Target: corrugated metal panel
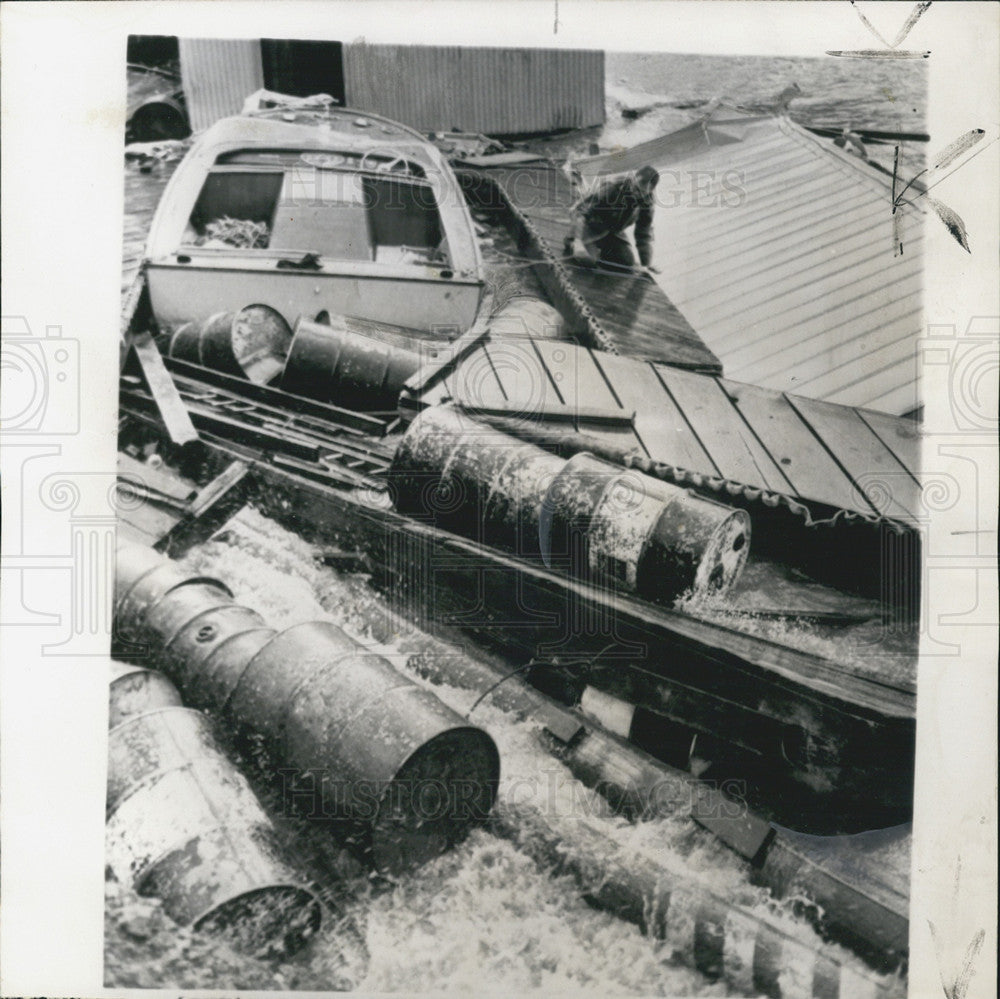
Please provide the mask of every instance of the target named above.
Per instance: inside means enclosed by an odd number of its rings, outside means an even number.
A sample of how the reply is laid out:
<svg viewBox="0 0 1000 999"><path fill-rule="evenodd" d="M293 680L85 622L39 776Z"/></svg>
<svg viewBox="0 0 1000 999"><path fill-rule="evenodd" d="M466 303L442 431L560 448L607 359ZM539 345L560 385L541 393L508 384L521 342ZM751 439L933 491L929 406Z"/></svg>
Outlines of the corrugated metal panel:
<svg viewBox="0 0 1000 999"><path fill-rule="evenodd" d="M200 131L219 119L239 112L247 96L264 86L260 40L218 39L192 39L180 38L179 43L181 70L189 117L193 130Z"/></svg>
<svg viewBox="0 0 1000 999"><path fill-rule="evenodd" d="M735 119L729 114L724 123L725 144L716 142L717 121L705 122L701 150L692 150L687 142L673 154L666 138L646 156L664 172L655 224L660 284L722 363L727 377L825 400L902 414L919 405L915 347L921 327L922 211L907 206L902 225L903 256L893 257L890 177L782 117Z"/></svg>
<svg viewBox="0 0 1000 999"><path fill-rule="evenodd" d="M604 57L602 51L374 45L356 44L344 46L345 95L347 105L385 115L422 130L460 130L502 134L540 132L601 124L604 119Z"/></svg>

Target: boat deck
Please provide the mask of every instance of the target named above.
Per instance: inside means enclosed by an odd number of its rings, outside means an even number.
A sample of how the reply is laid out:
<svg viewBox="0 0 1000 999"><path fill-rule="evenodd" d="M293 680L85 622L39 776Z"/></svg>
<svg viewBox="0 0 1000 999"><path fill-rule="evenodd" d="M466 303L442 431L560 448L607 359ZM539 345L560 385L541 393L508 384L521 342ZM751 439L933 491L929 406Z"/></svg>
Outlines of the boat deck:
<svg viewBox="0 0 1000 999"><path fill-rule="evenodd" d="M591 346L605 351L707 373L722 374L722 364L658 285L642 275L617 274L562 259L563 242L570 228L570 207L577 196L568 178L559 168L546 162L461 170L460 175L469 184L490 183L524 230L533 251L540 256L539 276L556 305L576 319L577 334Z"/></svg>

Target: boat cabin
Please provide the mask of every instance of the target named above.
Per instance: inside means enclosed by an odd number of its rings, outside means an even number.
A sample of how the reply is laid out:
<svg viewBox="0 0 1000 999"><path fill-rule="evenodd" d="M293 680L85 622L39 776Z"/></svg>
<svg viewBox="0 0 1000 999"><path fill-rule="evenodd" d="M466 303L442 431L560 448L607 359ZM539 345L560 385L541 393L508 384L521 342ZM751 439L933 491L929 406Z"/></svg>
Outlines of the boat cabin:
<svg viewBox="0 0 1000 999"><path fill-rule="evenodd" d="M306 121L244 117L223 120L199 139L167 187L147 244L147 272L153 312L160 326L167 329L223 311L237 311L252 302L278 310L291 326L301 315L311 319L323 314L342 314L449 336L463 333L475 319L483 286L480 259L470 215L451 170L429 142L406 127L341 111L306 114ZM377 128L378 139L365 130Z"/></svg>

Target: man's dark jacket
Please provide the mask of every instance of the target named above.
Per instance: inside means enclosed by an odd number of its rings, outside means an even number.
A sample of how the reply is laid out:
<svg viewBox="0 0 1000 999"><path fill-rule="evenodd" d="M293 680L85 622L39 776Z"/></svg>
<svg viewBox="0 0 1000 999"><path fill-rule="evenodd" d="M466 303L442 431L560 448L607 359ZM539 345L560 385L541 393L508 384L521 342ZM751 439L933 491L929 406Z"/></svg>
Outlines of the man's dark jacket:
<svg viewBox="0 0 1000 999"><path fill-rule="evenodd" d="M620 235L631 225L635 226L634 237L640 260L644 267L651 263L652 243L653 197L642 192L633 173L620 178L605 180L593 192L578 203L575 210L585 223L587 239L594 240L610 235Z"/></svg>

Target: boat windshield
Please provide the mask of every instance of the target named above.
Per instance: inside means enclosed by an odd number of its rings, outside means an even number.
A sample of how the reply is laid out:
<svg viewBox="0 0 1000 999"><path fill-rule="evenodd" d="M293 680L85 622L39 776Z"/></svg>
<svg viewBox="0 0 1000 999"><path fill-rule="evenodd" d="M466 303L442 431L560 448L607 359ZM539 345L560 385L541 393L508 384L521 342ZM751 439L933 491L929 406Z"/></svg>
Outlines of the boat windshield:
<svg viewBox="0 0 1000 999"><path fill-rule="evenodd" d="M274 152L225 156L209 171L186 227L182 243L210 250L239 250L317 254L321 259L372 262L399 265L448 265L449 258L435 193L417 164L389 157L353 157L339 154Z"/></svg>

